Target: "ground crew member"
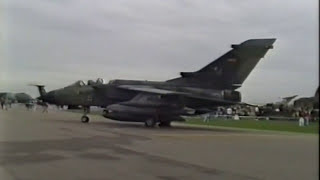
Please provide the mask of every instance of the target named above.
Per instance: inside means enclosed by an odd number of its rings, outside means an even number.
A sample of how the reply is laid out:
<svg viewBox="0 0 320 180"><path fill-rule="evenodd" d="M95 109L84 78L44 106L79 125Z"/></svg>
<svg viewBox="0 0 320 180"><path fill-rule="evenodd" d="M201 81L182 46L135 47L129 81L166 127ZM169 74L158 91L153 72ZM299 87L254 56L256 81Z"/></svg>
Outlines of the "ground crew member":
<svg viewBox="0 0 320 180"><path fill-rule="evenodd" d="M1 109L4 109L4 101L5 101L3 97L2 96L0 100L1 104Z"/></svg>
<svg viewBox="0 0 320 180"><path fill-rule="evenodd" d="M205 114L204 117L204 122L208 122L209 120L209 114Z"/></svg>
<svg viewBox="0 0 320 180"><path fill-rule="evenodd" d="M305 118L301 117L299 119L299 125L300 127L304 126L304 119Z"/></svg>

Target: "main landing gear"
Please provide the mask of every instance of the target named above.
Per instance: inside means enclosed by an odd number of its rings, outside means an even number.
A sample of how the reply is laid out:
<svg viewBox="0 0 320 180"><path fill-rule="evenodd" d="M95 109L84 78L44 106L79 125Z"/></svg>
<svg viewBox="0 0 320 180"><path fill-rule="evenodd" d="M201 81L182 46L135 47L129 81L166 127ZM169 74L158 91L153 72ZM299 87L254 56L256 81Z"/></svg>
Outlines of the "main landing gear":
<svg viewBox="0 0 320 180"><path fill-rule="evenodd" d="M145 125L146 127L150 127L150 128L155 126L157 121L156 120L155 118L150 118L145 121Z"/></svg>
<svg viewBox="0 0 320 180"><path fill-rule="evenodd" d="M145 123L145 127L147 127L151 128L155 127L156 123L159 122L159 127L171 127L171 121L160 121L160 122L155 119L157 118L150 118L146 120Z"/></svg>
<svg viewBox="0 0 320 180"><path fill-rule="evenodd" d="M89 118L88 116L84 115L81 117L81 122L84 123L88 123L90 119Z"/></svg>
<svg viewBox="0 0 320 180"><path fill-rule="evenodd" d="M159 127L171 127L171 122L169 121L164 121L159 123Z"/></svg>
<svg viewBox="0 0 320 180"><path fill-rule="evenodd" d="M85 107L83 108L84 114L81 118L81 122L84 123L88 123L90 119L89 118L87 115L90 111L90 107Z"/></svg>

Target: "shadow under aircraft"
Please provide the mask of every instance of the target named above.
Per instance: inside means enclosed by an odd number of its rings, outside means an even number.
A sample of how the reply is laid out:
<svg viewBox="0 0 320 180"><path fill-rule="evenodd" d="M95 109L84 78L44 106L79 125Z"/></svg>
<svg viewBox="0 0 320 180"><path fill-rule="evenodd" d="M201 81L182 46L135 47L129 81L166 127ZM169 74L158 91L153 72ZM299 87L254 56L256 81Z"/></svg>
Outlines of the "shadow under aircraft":
<svg viewBox="0 0 320 180"><path fill-rule="evenodd" d="M89 118L87 115L91 106L97 106L104 107L103 116L110 119L122 121L139 122L144 122L146 127L154 127L157 123L161 126L170 126L170 122L183 120L182 116L192 115L201 113L201 109L206 108L210 108L241 103L241 93L235 90L240 87L262 57L263 58L269 49L273 48L273 44L276 39L251 39L236 45L231 45L232 49L206 66L195 72L180 72L181 77L160 82L160 81L117 80L112 80L105 85L100 78L97 82L89 81L86 85L83 81L79 81L69 86L46 93L44 86L37 85L40 93L39 99L48 103L59 105L81 106L84 110L84 115L80 118L83 123L89 122Z"/></svg>

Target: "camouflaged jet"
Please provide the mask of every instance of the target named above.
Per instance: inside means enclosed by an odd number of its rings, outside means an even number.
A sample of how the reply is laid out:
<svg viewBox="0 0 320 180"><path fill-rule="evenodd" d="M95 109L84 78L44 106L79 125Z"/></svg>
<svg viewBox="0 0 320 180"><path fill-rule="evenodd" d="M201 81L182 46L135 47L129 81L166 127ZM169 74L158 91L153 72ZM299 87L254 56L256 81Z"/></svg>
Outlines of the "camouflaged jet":
<svg viewBox="0 0 320 180"><path fill-rule="evenodd" d="M298 99L294 101L294 107L298 109L319 109L319 86L316 91L314 96L312 97L303 97Z"/></svg>
<svg viewBox="0 0 320 180"><path fill-rule="evenodd" d="M24 93L15 93L3 92L5 93L0 93L0 102L4 104L7 104L10 108L11 106L11 104L16 103L25 104L26 106L30 105L34 103L34 99L28 94Z"/></svg>
<svg viewBox="0 0 320 180"><path fill-rule="evenodd" d="M41 95L40 99L49 103L64 105L81 105L84 109L84 114L80 120L85 123L89 122L89 118L87 115L90 106L100 106L105 108L103 116L107 118L120 121L139 122L144 122L146 127L154 127L157 123L160 126L170 126L171 121L179 121L183 120L182 116L192 115L201 113L201 109L229 105L237 104L241 103L241 93L237 90L243 83L260 59L264 57L268 50L273 48L273 45L276 39L252 39L239 44L231 45L232 49L206 66L195 72L180 72L181 77L176 78L165 81L112 80L108 84L94 82L90 81L87 85L82 80L65 88L45 93L43 86L38 86Z"/></svg>

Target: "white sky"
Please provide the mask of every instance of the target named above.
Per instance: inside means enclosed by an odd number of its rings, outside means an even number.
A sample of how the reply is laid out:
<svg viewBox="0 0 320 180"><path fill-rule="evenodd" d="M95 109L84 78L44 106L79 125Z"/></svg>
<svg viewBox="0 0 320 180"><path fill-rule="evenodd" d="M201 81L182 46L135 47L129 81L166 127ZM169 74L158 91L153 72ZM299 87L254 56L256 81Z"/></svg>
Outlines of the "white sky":
<svg viewBox="0 0 320 180"><path fill-rule="evenodd" d="M1 2L0 27L1 31L0 62L0 91L26 92L34 96L39 95L35 88L27 86L28 83L39 83L46 84L48 90L62 87L81 79L86 80L101 77L107 81L113 79L165 80L179 76L179 72L185 72L198 70L230 49L230 44L237 44L251 38L277 38L274 48L261 60L240 89L243 97L243 101L251 103L264 103L276 101L281 97L297 94L301 96L312 96L318 86L318 73L319 69L318 50L318 0L270 0L266 1L252 0L196 0L172 0L168 1L158 0L116 0L112 1L96 0L92 1L84 0L5 0Z"/></svg>

